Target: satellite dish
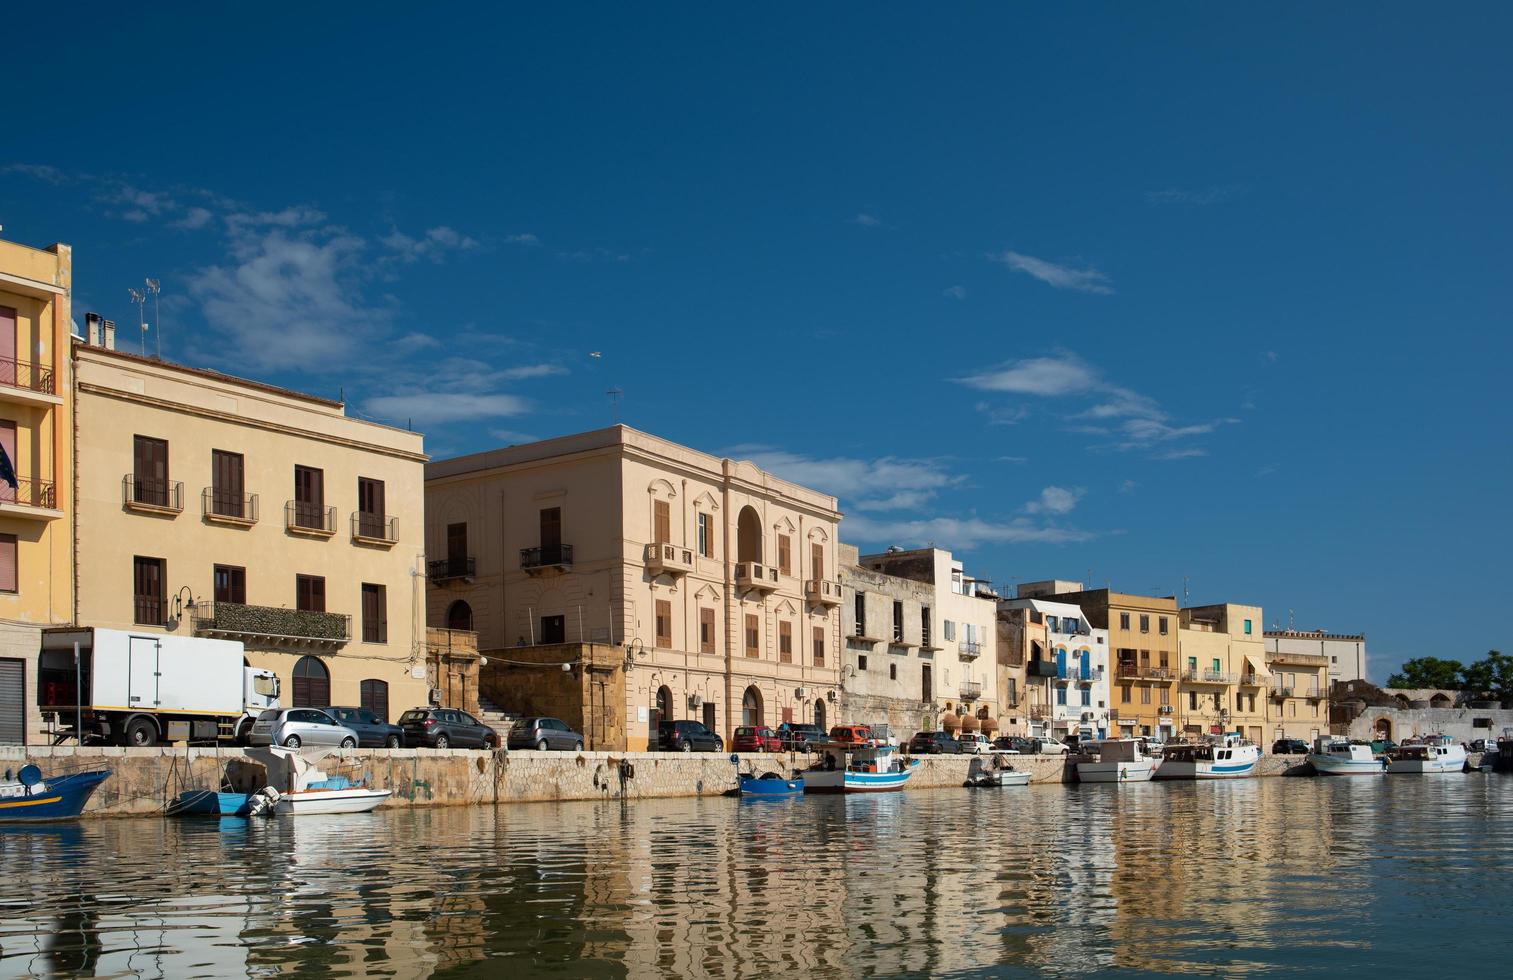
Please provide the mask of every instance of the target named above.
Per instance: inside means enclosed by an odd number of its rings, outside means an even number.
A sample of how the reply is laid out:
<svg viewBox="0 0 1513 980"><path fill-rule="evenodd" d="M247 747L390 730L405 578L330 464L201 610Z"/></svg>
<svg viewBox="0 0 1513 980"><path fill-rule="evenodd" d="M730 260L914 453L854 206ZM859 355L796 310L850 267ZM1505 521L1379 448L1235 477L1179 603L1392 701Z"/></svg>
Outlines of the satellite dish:
<svg viewBox="0 0 1513 980"><path fill-rule="evenodd" d="M19 780L24 786L29 787L35 786L42 781L42 773L38 766L34 764L28 764L21 769L18 775Z"/></svg>

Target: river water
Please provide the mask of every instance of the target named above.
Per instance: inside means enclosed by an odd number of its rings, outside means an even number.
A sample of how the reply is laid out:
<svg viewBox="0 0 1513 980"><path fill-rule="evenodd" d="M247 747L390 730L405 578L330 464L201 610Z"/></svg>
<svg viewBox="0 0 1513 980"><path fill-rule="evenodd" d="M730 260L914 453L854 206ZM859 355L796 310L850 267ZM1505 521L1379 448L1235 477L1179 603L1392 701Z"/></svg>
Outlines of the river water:
<svg viewBox="0 0 1513 980"><path fill-rule="evenodd" d="M266 821L127 819L0 832L0 975L221 977L266 975L590 977L810 975L1080 976L1112 973L1242 975L1500 976L1512 969L1513 777L1469 776L1302 779L927 791L871 797L810 797L786 801L702 799L422 809Z"/></svg>

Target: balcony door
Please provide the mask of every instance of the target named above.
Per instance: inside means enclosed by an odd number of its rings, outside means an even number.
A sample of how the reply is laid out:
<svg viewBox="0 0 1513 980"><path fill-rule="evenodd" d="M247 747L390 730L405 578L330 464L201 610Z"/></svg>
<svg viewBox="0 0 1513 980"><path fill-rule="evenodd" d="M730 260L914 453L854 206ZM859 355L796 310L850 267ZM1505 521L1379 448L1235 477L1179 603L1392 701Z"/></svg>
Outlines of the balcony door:
<svg viewBox="0 0 1513 980"><path fill-rule="evenodd" d="M133 463L134 500L139 503L162 507L169 507L168 464L168 444L166 440L137 435L134 436Z"/></svg>
<svg viewBox="0 0 1513 980"><path fill-rule="evenodd" d="M555 564L561 560L562 537L562 515L560 507L541 509L540 514L540 539L541 560L542 564Z"/></svg>
<svg viewBox="0 0 1513 980"><path fill-rule="evenodd" d="M295 514L296 522L300 527L315 528L323 528L325 524L323 478L323 470L301 466L296 466L294 475L295 483Z"/></svg>
<svg viewBox="0 0 1513 980"><path fill-rule="evenodd" d="M359 533L365 537L380 538L385 536L385 486L383 481L369 478L358 478Z"/></svg>
<svg viewBox="0 0 1513 980"><path fill-rule="evenodd" d="M219 450L212 450L212 505L214 515L244 519L244 459L242 454Z"/></svg>
<svg viewBox="0 0 1513 980"><path fill-rule="evenodd" d="M7 420L0 420L0 447L2 447L18 481L19 487L20 469L16 455L16 422ZM18 488L14 488L0 479L0 502L16 502L18 498Z"/></svg>

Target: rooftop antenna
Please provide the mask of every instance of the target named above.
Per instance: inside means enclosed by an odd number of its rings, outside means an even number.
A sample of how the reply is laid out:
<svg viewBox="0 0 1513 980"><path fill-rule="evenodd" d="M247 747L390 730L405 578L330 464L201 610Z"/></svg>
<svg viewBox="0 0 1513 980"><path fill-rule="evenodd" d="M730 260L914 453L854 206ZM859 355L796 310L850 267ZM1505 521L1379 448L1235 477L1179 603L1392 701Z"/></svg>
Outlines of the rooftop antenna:
<svg viewBox="0 0 1513 980"><path fill-rule="evenodd" d="M145 341L148 325L145 319L145 307L146 293L142 290L129 287L128 291L132 302L139 306L139 323L142 354L145 358Z"/></svg>
<svg viewBox="0 0 1513 980"><path fill-rule="evenodd" d="M145 279L146 291L152 296L154 304L154 318L159 325L156 337L157 355L158 359L162 360L161 339L161 321L159 309L159 296L161 289L160 280L149 277Z"/></svg>
<svg viewBox="0 0 1513 980"><path fill-rule="evenodd" d="M1183 605L1186 606L1188 604L1190 595L1189 588L1189 577L1184 575L1183 582Z"/></svg>
<svg viewBox="0 0 1513 980"><path fill-rule="evenodd" d="M1294 630L1294 613L1293 609L1289 608L1288 613L1288 631L1290 632Z"/></svg>
<svg viewBox="0 0 1513 980"><path fill-rule="evenodd" d="M613 407L614 421L617 425L620 421L619 402L624 393L623 389L617 386L614 386L606 390L605 394L610 398Z"/></svg>

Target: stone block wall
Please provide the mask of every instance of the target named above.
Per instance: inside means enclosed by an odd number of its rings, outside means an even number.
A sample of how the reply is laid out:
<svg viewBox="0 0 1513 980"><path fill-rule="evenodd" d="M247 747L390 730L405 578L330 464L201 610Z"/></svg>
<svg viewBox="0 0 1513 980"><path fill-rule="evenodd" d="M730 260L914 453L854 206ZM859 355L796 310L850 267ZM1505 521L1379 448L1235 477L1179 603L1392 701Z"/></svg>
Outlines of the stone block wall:
<svg viewBox="0 0 1513 980"><path fill-rule="evenodd" d="M479 671L479 688L484 697L502 709L524 715L540 715L558 718L583 735L586 749L623 752L627 738L624 654L620 647L603 644L572 644L507 648L485 652L486 662ZM563 663L571 666L572 670L562 670Z"/></svg>

